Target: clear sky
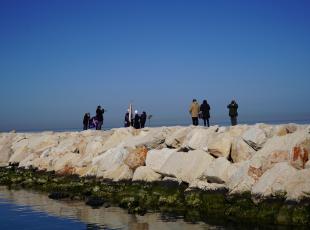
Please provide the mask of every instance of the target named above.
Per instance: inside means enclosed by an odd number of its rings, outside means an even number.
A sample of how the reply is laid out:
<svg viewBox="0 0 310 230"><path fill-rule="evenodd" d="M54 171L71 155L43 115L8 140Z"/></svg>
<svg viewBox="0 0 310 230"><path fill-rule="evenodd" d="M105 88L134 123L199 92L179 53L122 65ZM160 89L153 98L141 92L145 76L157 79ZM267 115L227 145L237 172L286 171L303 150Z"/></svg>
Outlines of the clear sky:
<svg viewBox="0 0 310 230"><path fill-rule="evenodd" d="M191 124L188 109L193 98L197 98L199 102L206 98L211 106L211 123L228 121L227 105L234 97L239 105L239 118L240 122L306 119L310 119L310 1L294 0L233 0L221 1L205 0L197 1L167 0L142 1L113 0L109 1L49 0L28 1L0 0L0 130L61 129L81 127L83 114L89 111L93 116L98 103L107 109L104 127L122 126L124 114L131 100L139 111L145 110L153 115L155 124Z"/></svg>

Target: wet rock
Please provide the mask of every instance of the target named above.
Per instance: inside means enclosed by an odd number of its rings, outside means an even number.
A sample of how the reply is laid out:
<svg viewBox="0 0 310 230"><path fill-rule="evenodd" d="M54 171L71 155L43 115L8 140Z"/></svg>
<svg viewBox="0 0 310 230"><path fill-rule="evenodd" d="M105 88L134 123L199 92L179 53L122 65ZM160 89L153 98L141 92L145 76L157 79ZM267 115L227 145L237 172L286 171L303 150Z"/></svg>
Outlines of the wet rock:
<svg viewBox="0 0 310 230"><path fill-rule="evenodd" d="M47 196L51 199L58 200L62 199L69 198L69 194L65 192L53 192L51 193Z"/></svg>
<svg viewBox="0 0 310 230"><path fill-rule="evenodd" d="M104 205L105 201L102 198L94 196L90 196L92 197L88 197L86 200L85 204L90 206L94 208L98 208Z"/></svg>

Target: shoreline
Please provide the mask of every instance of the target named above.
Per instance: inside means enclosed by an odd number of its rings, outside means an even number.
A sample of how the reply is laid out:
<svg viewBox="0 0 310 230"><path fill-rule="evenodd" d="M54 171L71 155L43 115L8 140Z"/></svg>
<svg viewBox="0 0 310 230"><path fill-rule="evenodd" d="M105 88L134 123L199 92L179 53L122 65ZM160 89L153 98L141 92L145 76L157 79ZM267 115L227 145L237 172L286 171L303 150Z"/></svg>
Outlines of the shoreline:
<svg viewBox="0 0 310 230"><path fill-rule="evenodd" d="M10 166L5 168L0 168L0 185L6 186L10 189L21 189L41 191L47 194L50 199L59 200L74 200L81 201L94 208L116 206L126 209L129 214L133 214L144 215L148 212L152 212L169 213L175 215L182 215L185 221L192 222L197 222L202 221L207 223L224 225L230 222L237 224L256 224L262 227L266 225L297 226L310 226L310 200L305 200L299 203L293 202L285 202L285 197L271 197L258 203L254 203L251 198L251 194L246 193L242 194L229 195L227 191L222 190L216 191L204 191L197 189L189 189L187 184L174 181L161 181L147 182L139 181L135 182L129 181L123 181L115 182L92 177L80 177L77 175L60 175L53 172L45 172L34 169L25 169L14 166Z"/></svg>
<svg viewBox="0 0 310 230"><path fill-rule="evenodd" d="M133 212L142 214L146 211L166 209L176 213L181 210L185 216L194 215L200 220L209 215L239 222L255 223L256 219L263 223L303 225L309 225L310 217L309 201L310 197L310 125L285 124L279 125L256 124L254 125L239 125L231 127L215 126L208 127L180 126L148 128L137 130L130 128L118 128L106 131L58 132L23 133L0 133L0 164L3 175L1 184L36 187L40 190L45 190L59 198L73 197L75 193L64 194L60 188L73 190L80 196L86 188L83 186L88 179L94 183L98 193L90 191L89 195L78 199L89 199L95 194L95 201L103 204L102 199L111 200ZM60 186L52 178L63 176L65 181ZM118 193L122 190L122 197L115 198L108 193ZM146 205L149 198L152 204ZM39 178L42 172L43 178Z"/></svg>

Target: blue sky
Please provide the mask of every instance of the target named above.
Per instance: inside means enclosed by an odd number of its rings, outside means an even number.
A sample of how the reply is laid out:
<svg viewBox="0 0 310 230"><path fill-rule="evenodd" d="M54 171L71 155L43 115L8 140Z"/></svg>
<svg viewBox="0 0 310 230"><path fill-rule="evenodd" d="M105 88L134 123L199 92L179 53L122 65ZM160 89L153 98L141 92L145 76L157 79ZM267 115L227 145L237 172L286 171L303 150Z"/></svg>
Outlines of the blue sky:
<svg viewBox="0 0 310 230"><path fill-rule="evenodd" d="M109 1L47 0L29 1L0 0L0 7L0 130L58 129L79 128L84 112L90 112L93 116L98 103L107 109L104 126L122 126L124 114L131 100L139 111L145 110L154 115L154 124L186 124L191 122L188 112L189 104L194 97L200 102L206 98L211 106L211 123L229 121L226 106L234 97L239 104L239 120L243 122L306 119L310 119L310 28L309 1L278 0L240 1L171 1L126 1L114 0Z"/></svg>

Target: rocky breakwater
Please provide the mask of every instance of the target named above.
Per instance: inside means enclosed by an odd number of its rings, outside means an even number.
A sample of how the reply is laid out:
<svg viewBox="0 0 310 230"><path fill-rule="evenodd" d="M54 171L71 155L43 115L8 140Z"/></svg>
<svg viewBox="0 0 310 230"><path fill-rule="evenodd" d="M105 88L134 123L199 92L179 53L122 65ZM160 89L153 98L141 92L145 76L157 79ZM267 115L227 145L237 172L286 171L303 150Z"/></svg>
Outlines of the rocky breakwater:
<svg viewBox="0 0 310 230"><path fill-rule="evenodd" d="M59 198L84 199L88 205L95 202L94 206L99 206L107 202L119 205L141 214L148 210L157 210L181 213L191 220L209 218L241 222L310 226L310 126L293 124L275 125L257 124L255 125L240 125L232 127L162 127L137 130L130 128L121 128L104 131L21 133L0 133L0 184L4 185L40 189L50 193L50 197Z"/></svg>

